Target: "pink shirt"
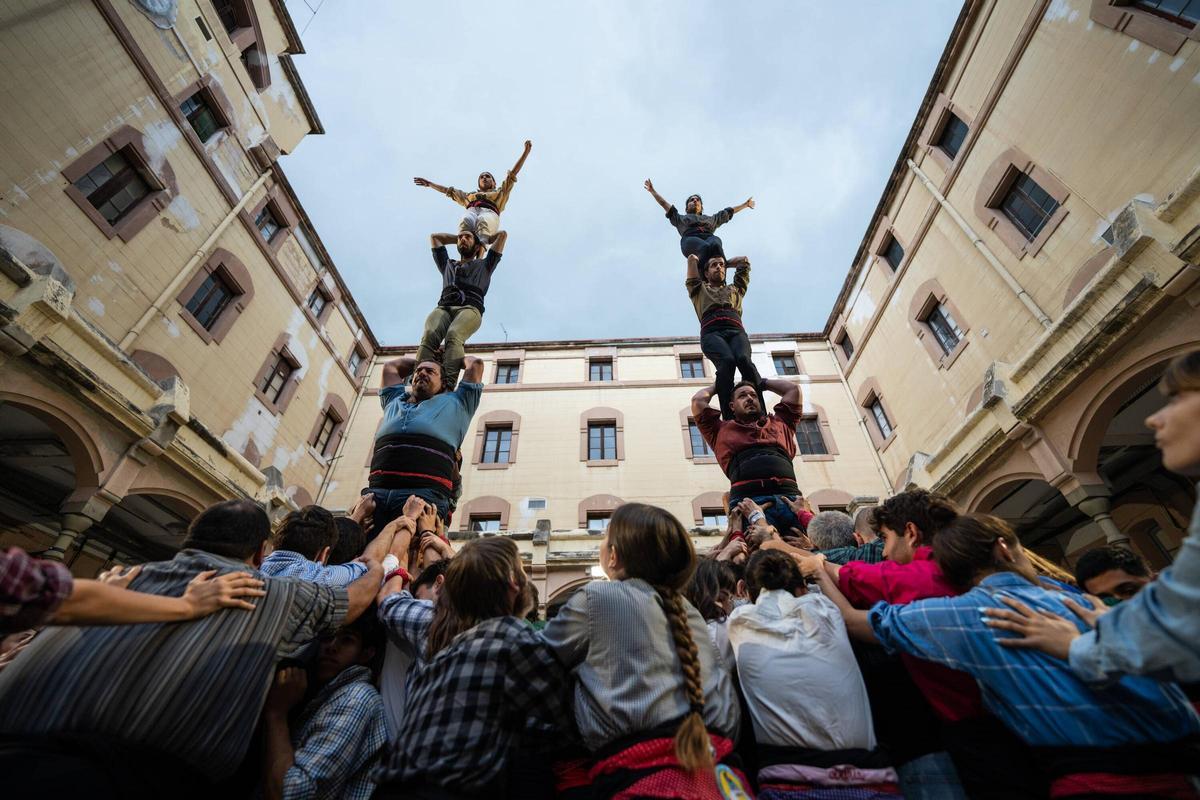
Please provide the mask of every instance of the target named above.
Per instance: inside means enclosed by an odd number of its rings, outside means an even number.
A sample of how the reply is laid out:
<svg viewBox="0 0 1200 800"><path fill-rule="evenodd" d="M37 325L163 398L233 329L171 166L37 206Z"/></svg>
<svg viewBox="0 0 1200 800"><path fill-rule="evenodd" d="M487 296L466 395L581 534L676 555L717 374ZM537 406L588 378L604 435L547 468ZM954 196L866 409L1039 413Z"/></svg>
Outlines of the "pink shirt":
<svg viewBox="0 0 1200 800"><path fill-rule="evenodd" d="M927 598L956 596L962 594L946 580L940 568L934 560L931 546L922 546L915 549L913 562L901 565L887 560L877 563L851 562L841 567L838 579L839 589L856 608L868 608L880 601L896 604L904 604ZM938 715L944 719L953 721L984 716L980 691L974 679L966 673L903 654L902 658L914 682Z"/></svg>

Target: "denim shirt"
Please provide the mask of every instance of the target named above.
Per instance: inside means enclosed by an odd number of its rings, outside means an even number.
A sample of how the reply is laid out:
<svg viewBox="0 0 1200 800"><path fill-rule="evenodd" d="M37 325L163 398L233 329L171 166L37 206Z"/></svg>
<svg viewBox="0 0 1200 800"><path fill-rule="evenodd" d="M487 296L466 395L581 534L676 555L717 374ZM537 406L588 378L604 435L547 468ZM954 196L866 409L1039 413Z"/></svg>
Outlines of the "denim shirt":
<svg viewBox="0 0 1200 800"><path fill-rule="evenodd" d="M1188 534L1173 564L1131 599L1123 602L1099 618L1095 630L1084 633L1071 644L1069 657L1071 668L1082 680L1097 683L1113 680L1123 675L1146 675L1161 680L1173 680L1190 683L1200 681L1200 501L1194 510Z"/></svg>
<svg viewBox="0 0 1200 800"><path fill-rule="evenodd" d="M983 622L982 607L1005 608L999 596L1012 596L1034 609L1074 618L1062 601L1064 593L1033 585L1016 573L1002 572L989 575L967 593L956 597L921 600L905 605L876 604L869 612L869 622L878 640L889 652L901 652L970 673L981 686L985 706L1032 747L1106 747L1171 742L1200 733L1200 720L1178 686L1140 677L1126 677L1108 688L1089 688L1063 661L1038 651L1001 647L998 636Z"/></svg>

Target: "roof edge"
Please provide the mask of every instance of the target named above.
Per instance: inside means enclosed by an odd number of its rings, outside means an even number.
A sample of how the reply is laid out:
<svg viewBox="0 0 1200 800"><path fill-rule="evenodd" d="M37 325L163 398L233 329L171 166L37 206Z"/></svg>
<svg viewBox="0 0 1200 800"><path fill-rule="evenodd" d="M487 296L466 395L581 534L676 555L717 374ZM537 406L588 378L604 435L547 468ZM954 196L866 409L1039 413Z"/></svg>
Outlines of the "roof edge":
<svg viewBox="0 0 1200 800"><path fill-rule="evenodd" d="M874 236L875 229L899 187L906 161L924 126L936 100L939 88L953 59L963 44L970 23L984 4L981 0L965 0L914 120L855 255L846 278L832 307L822 335L829 336L849 296L851 290L864 266L863 258Z"/></svg>
<svg viewBox="0 0 1200 800"><path fill-rule="evenodd" d="M312 100L290 54L284 53L279 55L279 61L285 74L291 83L311 128L313 134L324 134L325 130L318 115Z"/></svg>
<svg viewBox="0 0 1200 800"><path fill-rule="evenodd" d="M468 350L546 349L593 346L688 345L699 343L699 335L682 336L642 337L586 339L576 339L470 343ZM752 334L749 337L752 342L759 342L783 340L808 341L825 341L826 335L821 332L787 332L781 333ZM377 348L377 354L398 356L416 350L418 345L383 345Z"/></svg>

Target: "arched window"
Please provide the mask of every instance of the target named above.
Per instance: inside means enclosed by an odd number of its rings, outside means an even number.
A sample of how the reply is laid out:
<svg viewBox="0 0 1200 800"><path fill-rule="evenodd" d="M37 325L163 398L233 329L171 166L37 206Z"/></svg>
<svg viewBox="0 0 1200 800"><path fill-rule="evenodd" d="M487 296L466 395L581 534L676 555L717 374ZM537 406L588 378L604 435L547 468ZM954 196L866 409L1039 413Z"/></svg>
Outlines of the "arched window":
<svg viewBox="0 0 1200 800"><path fill-rule="evenodd" d="M506 469L516 462L522 416L514 412L503 410L497 410L481 415L478 419L471 463L479 469Z"/></svg>
<svg viewBox="0 0 1200 800"><path fill-rule="evenodd" d="M222 248L216 248L175 299L182 306L181 316L191 329L207 343L219 344L240 314L246 309L255 292L248 269L236 256Z"/></svg>

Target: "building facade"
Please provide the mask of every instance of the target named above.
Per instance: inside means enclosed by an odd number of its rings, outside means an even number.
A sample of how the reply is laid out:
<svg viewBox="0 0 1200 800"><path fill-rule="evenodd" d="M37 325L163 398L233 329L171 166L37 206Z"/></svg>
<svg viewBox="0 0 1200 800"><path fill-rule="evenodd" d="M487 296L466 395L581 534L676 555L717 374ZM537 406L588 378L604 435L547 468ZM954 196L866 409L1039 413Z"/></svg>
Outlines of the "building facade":
<svg viewBox="0 0 1200 800"><path fill-rule="evenodd" d="M24 0L0 8L0 69L6 77L0 144L0 320L0 517L5 541L70 559L84 574L111 560L143 560L176 550L187 521L205 505L225 497L256 496L279 510L317 495L370 363L376 344L276 160L309 134L323 131L290 57L304 50L282 2L239 0L144 3L117 0L71 3ZM173 8L173 18L156 17L151 8Z"/></svg>
<svg viewBox="0 0 1200 800"><path fill-rule="evenodd" d="M219 497L255 496L277 512L310 502L348 508L362 489L379 419L379 375L384 362L412 351L376 342L277 161L321 125L290 57L304 50L281 0L180 0L170 20L145 9L165 4L100 0L70 4L22 0L0 9L0 66L8 77L0 154L0 541L65 556L82 575L112 560L140 560L171 552L190 516ZM1200 345L1200 27L1192 13L1129 0L967 0L823 331L753 336L759 370L801 382L806 400L796 465L802 488L817 507L852 509L909 486L926 486L1015 522L1029 545L1066 564L1100 541L1127 541L1157 565L1166 564L1182 537L1194 498L1193 485L1164 471L1142 419L1160 403L1153 386L1169 358ZM452 525L459 534L502 532L518 540L546 602L591 577L599 531L618 502L643 500L668 508L690 527L709 531L720 522L725 480L688 425L690 396L713 378L694 338L482 344L469 348L487 361L484 399L463 448L463 494Z"/></svg>

